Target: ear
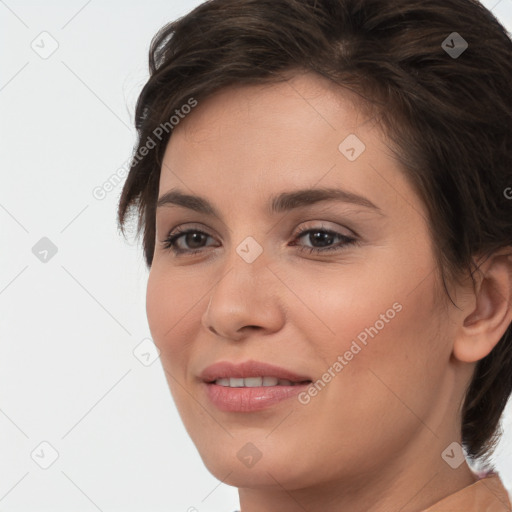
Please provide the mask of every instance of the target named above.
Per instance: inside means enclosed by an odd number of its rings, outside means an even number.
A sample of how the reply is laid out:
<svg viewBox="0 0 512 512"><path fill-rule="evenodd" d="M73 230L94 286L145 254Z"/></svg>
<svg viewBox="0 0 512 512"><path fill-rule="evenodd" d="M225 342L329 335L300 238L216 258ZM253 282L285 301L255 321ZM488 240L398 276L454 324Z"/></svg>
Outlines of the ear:
<svg viewBox="0 0 512 512"><path fill-rule="evenodd" d="M470 300L466 302L467 306L461 313L459 317L461 321L454 341L453 354L457 360L470 363L478 361L488 355L500 340L512 321L512 247L507 247L492 254L480 265L475 274L475 289L471 291Z"/></svg>

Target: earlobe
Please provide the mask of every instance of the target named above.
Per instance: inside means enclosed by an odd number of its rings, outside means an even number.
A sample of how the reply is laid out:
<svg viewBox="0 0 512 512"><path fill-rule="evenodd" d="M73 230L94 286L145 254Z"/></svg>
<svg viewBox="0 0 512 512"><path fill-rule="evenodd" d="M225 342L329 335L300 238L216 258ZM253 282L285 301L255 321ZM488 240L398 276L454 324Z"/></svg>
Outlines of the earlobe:
<svg viewBox="0 0 512 512"><path fill-rule="evenodd" d="M468 312L467 308L461 312L461 323L454 341L453 354L459 361L473 363L487 356L501 339L512 320L512 260L510 247L496 252L487 259L480 266L475 275L476 285L472 300L472 310Z"/></svg>

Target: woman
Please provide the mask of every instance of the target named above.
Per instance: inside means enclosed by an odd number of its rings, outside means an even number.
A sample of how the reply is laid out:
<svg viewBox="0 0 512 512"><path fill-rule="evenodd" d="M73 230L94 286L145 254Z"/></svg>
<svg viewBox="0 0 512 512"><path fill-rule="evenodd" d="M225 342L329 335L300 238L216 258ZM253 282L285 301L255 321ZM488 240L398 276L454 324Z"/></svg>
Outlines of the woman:
<svg viewBox="0 0 512 512"><path fill-rule="evenodd" d="M123 229L131 212L137 216L148 267L147 318L179 413L208 470L220 480L239 489L241 512L343 511L372 512L510 511L507 491L487 460L499 436L500 418L512 388L512 312L509 305L512 289L512 41L493 15L474 0L210 0L157 33L150 49L150 77L139 97L135 115L139 137L130 172L120 198L118 220ZM482 470L473 473L466 460Z"/></svg>

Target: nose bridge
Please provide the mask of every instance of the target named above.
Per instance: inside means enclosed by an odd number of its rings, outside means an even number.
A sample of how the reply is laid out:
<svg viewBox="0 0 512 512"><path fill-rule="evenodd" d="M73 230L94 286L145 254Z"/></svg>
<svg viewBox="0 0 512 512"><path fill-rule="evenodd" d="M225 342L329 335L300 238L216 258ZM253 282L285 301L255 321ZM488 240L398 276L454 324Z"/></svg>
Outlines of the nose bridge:
<svg viewBox="0 0 512 512"><path fill-rule="evenodd" d="M227 267L235 267L238 271L245 272L250 274L257 271L261 273L268 262L268 249L269 245L267 241L269 238L268 226L255 215L254 210L251 205L247 205L248 210L253 213L233 219L232 227L229 230L228 242L224 249L228 251L224 256Z"/></svg>
<svg viewBox="0 0 512 512"><path fill-rule="evenodd" d="M224 269L222 273L222 277L214 288L225 287L231 288L234 286L235 290L231 289L230 292L238 294L239 290L244 291L254 290L255 285L261 286L271 273L267 267L268 259L262 243L256 240L256 238L250 235L246 236L238 243L234 242L230 248L229 253L226 257Z"/></svg>

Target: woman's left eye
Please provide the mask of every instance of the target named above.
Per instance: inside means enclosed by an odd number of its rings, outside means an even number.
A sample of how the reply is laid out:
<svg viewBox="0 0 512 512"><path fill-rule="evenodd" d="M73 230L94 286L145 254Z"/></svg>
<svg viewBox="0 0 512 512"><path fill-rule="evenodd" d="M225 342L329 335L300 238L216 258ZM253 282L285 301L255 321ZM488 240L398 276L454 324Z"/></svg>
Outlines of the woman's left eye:
<svg viewBox="0 0 512 512"><path fill-rule="evenodd" d="M308 253L322 253L328 251L337 251L342 250L350 245L357 245L358 239L354 237L350 237L337 232L319 227L317 228L304 229L295 235L296 240L306 237L313 244L318 243L321 247L316 247L300 246L299 251L308 251ZM207 238L213 238L205 232L195 229L181 230L178 228L167 237L162 243L163 248L172 252L177 255L184 254L192 255L202 251L202 247L196 248ZM187 249L179 246L180 241L184 242L192 248ZM341 242L334 246L330 243L337 238ZM293 242L292 246L298 245Z"/></svg>

